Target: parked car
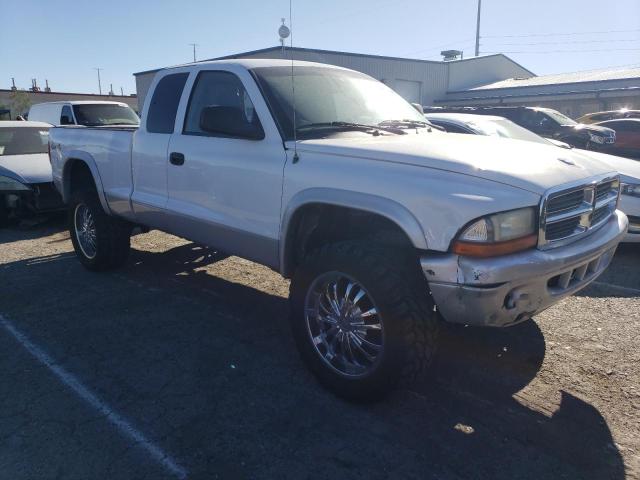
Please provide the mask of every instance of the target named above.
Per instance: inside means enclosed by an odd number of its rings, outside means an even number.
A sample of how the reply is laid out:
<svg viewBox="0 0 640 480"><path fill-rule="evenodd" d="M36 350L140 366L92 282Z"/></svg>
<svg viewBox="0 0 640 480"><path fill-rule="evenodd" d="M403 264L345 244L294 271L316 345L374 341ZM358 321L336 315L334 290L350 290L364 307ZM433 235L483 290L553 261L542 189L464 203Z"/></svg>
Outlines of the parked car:
<svg viewBox="0 0 640 480"><path fill-rule="evenodd" d="M0 225L5 225L9 219L28 213L41 213L60 209L64 207L60 195L53 186L51 167L47 153L49 125L45 123L26 121L2 121L0 125Z"/></svg>
<svg viewBox="0 0 640 480"><path fill-rule="evenodd" d="M640 242L640 162L630 159L598 152L584 152L590 156L607 164L620 173L621 188L621 192L619 204L619 209L627 215L629 222L628 233L622 242Z"/></svg>
<svg viewBox="0 0 640 480"><path fill-rule="evenodd" d="M534 107L490 107L438 107L424 108L425 113L469 113L483 115L489 115L505 117L517 124L543 137L556 139L567 143L574 147L593 150L600 150L604 147L615 143L616 139L614 130L600 126L580 124L568 117L553 109Z"/></svg>
<svg viewBox="0 0 640 480"><path fill-rule="evenodd" d="M126 260L133 225L156 228L268 266L291 278L290 305L294 338L304 360L324 385L343 397L359 400L377 398L391 389L400 378L413 377L428 366L436 347L440 321L500 328L522 322L593 281L606 268L627 229L627 217L617 209L619 179L611 167L581 156L580 169L570 163L574 155L569 149L559 162L556 147L476 135L452 135L432 129L417 110L384 84L364 74L335 66L303 62L295 62L295 101L292 86L292 65L288 60L236 59L192 64L158 71L144 102L141 127L52 128L50 142L54 181L69 206L69 231L79 261L91 271L118 267Z"/></svg>
<svg viewBox="0 0 640 480"><path fill-rule="evenodd" d="M501 117L469 114L451 113L433 113L424 115L428 121L444 128L447 132L482 135L486 135L547 144L551 143L562 148L572 148L568 144L552 139L545 139L515 124L509 120ZM622 185L619 209L629 217L629 232L622 242L640 242L640 162L603 153L585 150L576 150L576 152L604 162L620 173Z"/></svg>
<svg viewBox="0 0 640 480"><path fill-rule="evenodd" d="M616 143L612 145L608 145L603 151L611 154L640 160L640 118L628 118L624 119L611 120L600 122L596 125L613 129L616 133Z"/></svg>
<svg viewBox="0 0 640 480"><path fill-rule="evenodd" d="M28 116L28 120L45 122L55 126L66 125L98 126L113 125L139 125L139 118L135 111L125 103L109 101L63 101L59 102L48 102L31 105Z"/></svg>
<svg viewBox="0 0 640 480"><path fill-rule="evenodd" d="M576 121L579 123L587 124L591 124L609 120L629 118L640 118L640 110L632 110L624 108L618 110L599 112L592 113L586 114L580 117Z"/></svg>
<svg viewBox="0 0 640 480"><path fill-rule="evenodd" d="M423 116L431 123L442 128L447 132L454 133L471 134L493 136L518 140L530 141L547 145L551 144L558 145L557 141L544 138L526 129L503 117L497 116L470 114L472 113L428 113Z"/></svg>

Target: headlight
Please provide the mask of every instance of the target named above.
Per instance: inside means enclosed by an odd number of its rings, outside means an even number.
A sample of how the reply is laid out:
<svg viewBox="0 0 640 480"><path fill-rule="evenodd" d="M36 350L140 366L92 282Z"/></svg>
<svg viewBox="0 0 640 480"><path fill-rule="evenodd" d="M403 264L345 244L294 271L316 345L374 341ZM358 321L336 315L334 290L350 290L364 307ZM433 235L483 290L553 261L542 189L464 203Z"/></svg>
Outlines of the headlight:
<svg viewBox="0 0 640 480"><path fill-rule="evenodd" d="M18 181L8 177L0 176L0 191L27 191L31 189Z"/></svg>
<svg viewBox="0 0 640 480"><path fill-rule="evenodd" d="M536 208L532 207L520 209L499 213L477 219L463 229L454 242L452 249L454 253L471 256L487 257L507 254L533 247L537 244L536 225Z"/></svg>
<svg viewBox="0 0 640 480"><path fill-rule="evenodd" d="M640 184L622 183L621 186L621 194L623 195L627 195L635 197L640 197Z"/></svg>
<svg viewBox="0 0 640 480"><path fill-rule="evenodd" d="M605 140L606 139L602 136L597 135L589 133L589 137L591 142L599 144L604 144Z"/></svg>

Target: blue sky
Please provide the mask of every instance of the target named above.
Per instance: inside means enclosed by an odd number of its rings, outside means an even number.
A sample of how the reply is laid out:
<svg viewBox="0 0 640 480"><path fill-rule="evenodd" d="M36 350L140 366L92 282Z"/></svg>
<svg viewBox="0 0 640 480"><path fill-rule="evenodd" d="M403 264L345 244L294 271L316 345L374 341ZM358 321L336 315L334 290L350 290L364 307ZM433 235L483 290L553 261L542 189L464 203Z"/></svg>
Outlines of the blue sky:
<svg viewBox="0 0 640 480"><path fill-rule="evenodd" d="M132 72L187 62L193 57L189 43L198 43L198 58L202 59L278 45L277 31L281 17L288 17L289 0L180 1L114 0L100 2L61 0L5 0L0 10L0 88L9 88L12 76L20 88L28 88L33 77L43 85L46 77L55 91L97 92L96 67L101 67L103 91L112 83L117 92L122 86L126 94L136 91ZM640 0L483 0L481 52L519 52L507 54L537 74L556 73L624 65L640 65ZM470 57L473 53L477 1L472 0L293 0L293 25L295 46L437 60L441 49L460 48Z"/></svg>

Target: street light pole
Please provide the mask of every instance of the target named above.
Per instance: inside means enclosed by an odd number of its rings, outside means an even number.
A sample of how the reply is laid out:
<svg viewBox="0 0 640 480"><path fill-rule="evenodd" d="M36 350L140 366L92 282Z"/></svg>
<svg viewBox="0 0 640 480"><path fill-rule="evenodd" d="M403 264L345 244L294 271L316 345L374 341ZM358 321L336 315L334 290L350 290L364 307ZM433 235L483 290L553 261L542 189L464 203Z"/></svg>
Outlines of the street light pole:
<svg viewBox="0 0 640 480"><path fill-rule="evenodd" d="M102 95L101 86L101 84L100 71L104 69L100 68L95 68L93 69L97 71L98 80L99 90L99 94Z"/></svg>
<svg viewBox="0 0 640 480"><path fill-rule="evenodd" d="M475 57L479 56L480 38L480 32L481 10L481 0L478 0L477 21L476 33L475 52Z"/></svg>

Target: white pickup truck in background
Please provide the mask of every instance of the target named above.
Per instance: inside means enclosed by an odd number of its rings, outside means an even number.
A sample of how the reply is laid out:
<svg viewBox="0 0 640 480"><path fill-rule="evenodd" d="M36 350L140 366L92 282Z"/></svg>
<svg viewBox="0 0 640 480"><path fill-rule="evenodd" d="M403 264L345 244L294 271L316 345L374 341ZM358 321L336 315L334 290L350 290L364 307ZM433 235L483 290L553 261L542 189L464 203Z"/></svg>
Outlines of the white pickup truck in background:
<svg viewBox="0 0 640 480"><path fill-rule="evenodd" d="M28 120L48 123L55 126L72 125L92 126L121 125L138 126L139 118L133 109L125 103L110 101L59 101L57 102L47 102L31 105L28 115Z"/></svg>
<svg viewBox="0 0 640 480"><path fill-rule="evenodd" d="M54 181L69 207L69 229L78 258L90 270L114 268L126 261L132 228L136 225L159 229L267 265L292 279L290 298L293 333L303 358L324 385L350 399L372 399L389 391L401 377L413 377L426 367L436 347L439 321L489 326L507 326L522 322L587 285L606 268L627 228L627 217L616 209L620 185L616 171L582 154L541 144L479 136L452 135L432 129L419 112L383 84L363 74L333 66L295 62L295 102L292 93L292 64L281 60L234 60L200 63L161 70L146 97L140 128L52 128L50 146Z"/></svg>

